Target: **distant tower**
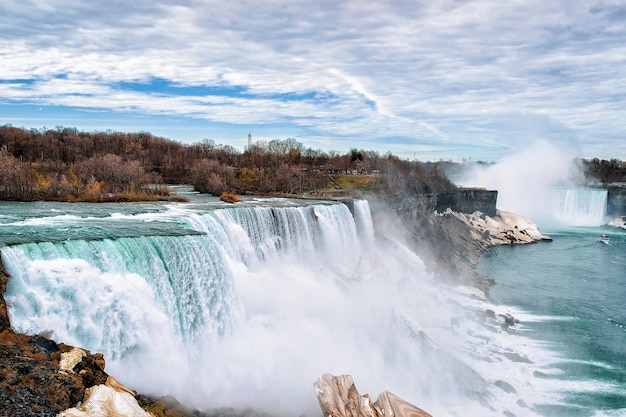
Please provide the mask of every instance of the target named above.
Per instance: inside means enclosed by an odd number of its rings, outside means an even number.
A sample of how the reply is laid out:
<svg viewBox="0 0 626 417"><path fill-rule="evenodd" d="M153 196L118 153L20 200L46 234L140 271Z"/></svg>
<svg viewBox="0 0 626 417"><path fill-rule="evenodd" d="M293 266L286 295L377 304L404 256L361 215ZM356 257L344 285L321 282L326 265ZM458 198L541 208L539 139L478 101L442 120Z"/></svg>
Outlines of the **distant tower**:
<svg viewBox="0 0 626 417"><path fill-rule="evenodd" d="M252 143L252 137L251 133L249 133L248 138L248 147L251 147Z"/></svg>

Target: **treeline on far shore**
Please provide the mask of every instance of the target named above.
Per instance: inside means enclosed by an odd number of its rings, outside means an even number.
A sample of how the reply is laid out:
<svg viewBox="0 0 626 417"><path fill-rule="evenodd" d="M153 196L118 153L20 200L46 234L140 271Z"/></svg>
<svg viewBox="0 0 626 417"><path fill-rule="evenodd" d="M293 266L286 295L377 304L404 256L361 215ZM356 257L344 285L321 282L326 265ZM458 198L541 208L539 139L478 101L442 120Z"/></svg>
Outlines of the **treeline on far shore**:
<svg viewBox="0 0 626 417"><path fill-rule="evenodd" d="M626 182L626 162L616 158L614 158L607 160L597 158L593 158L589 160L578 160L582 167L586 177L597 181L603 184L616 183L622 183Z"/></svg>
<svg viewBox="0 0 626 417"><path fill-rule="evenodd" d="M438 165L403 160L389 153L382 155L375 151L353 149L344 154L311 149L292 138L277 140L255 142L243 151L207 140L192 144L183 144L145 132L133 133L111 132L82 132L74 128L60 127L53 129L26 129L5 125L0 127L0 199L25 201L40 200L75 201L130 201L167 199L168 189L164 184L191 184L197 191L218 196L224 192L240 194L280 194L325 193L341 187L341 177L346 175L367 177L368 181L352 182L352 187L364 187L368 190L383 193L401 189L405 192L425 193L450 191L456 187L441 172Z"/></svg>
<svg viewBox="0 0 626 417"><path fill-rule="evenodd" d="M135 201L171 198L166 184L191 184L197 191L218 196L223 193L246 194L324 194L346 187L354 191L366 191L401 196L406 193L419 194L451 191L457 187L444 174L464 168L451 162L424 163L404 160L390 153L382 155L375 151L352 149L346 153L308 148L293 138L254 142L244 150L206 140L191 144L184 144L144 132L133 133L113 132L85 132L62 126L51 129L26 129L5 125L0 127L0 200L110 201ZM578 160L589 180L602 183L626 182L626 164L618 159L602 160L596 158L589 160Z"/></svg>

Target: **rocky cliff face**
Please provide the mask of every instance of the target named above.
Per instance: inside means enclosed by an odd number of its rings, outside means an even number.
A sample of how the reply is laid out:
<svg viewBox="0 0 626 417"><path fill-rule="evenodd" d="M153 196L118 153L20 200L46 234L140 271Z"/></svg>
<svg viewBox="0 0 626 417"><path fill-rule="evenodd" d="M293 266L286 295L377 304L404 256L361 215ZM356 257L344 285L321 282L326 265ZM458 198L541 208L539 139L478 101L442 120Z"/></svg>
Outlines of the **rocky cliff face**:
<svg viewBox="0 0 626 417"><path fill-rule="evenodd" d="M0 251L0 332L10 328L10 324L7 307L4 297L9 277L3 266L1 262L1 257L2 253Z"/></svg>
<svg viewBox="0 0 626 417"><path fill-rule="evenodd" d="M442 193L436 195L436 204L435 209L441 213L449 209L455 212L471 214L478 211L492 217L496 216L496 205L498 192L495 190L490 190L474 188L460 188L452 192Z"/></svg>
<svg viewBox="0 0 626 417"><path fill-rule="evenodd" d="M387 232L386 222L393 222L396 230L401 230L406 234L405 238L414 243L418 252L432 272L451 284L476 287L486 295L494 280L476 273L475 268L484 252L493 246L502 245L532 243L552 239L542 235L534 224L521 216L499 211L495 209L497 193L486 190L466 190L451 197L447 195L435 195L387 198L383 199L377 196L368 197L375 225L382 236ZM479 210L469 211L480 206L487 212Z"/></svg>
<svg viewBox="0 0 626 417"><path fill-rule="evenodd" d="M607 215L613 217L626 216L626 183L615 183L607 186Z"/></svg>
<svg viewBox="0 0 626 417"><path fill-rule="evenodd" d="M350 375L342 375L336 376L329 374L324 374L313 384L319 402L325 416L334 417L433 417L425 411L407 402L389 391L385 391L379 395L376 401L372 402L368 394L360 395Z"/></svg>
<svg viewBox="0 0 626 417"><path fill-rule="evenodd" d="M93 386L105 383L108 376L102 369L103 361L101 355L93 355L89 352L81 350L83 354L71 367L63 369L62 362L75 348L62 344L58 344L43 335L31 336L16 333L10 329L5 329L0 334L0 408L5 416L15 416L26 417L55 416L60 412L75 405L83 399L86 389Z"/></svg>
<svg viewBox="0 0 626 417"><path fill-rule="evenodd" d="M403 212L409 211L414 213L418 216L435 212L444 212L448 209L457 212L470 214L477 211L484 213L490 216L496 216L497 191L475 188L459 188L457 190L443 193L421 194L408 194L403 193L389 198L397 209Z"/></svg>

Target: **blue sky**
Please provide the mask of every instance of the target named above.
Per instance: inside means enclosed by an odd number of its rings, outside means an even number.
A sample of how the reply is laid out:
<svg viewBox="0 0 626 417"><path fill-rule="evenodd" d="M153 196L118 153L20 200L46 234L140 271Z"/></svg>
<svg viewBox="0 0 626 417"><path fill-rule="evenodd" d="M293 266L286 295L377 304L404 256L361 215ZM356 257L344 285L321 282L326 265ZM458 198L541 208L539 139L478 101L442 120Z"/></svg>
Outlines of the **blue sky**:
<svg viewBox="0 0 626 417"><path fill-rule="evenodd" d="M0 123L29 128L67 126L86 131L145 131L185 143L209 139L243 149L251 132L254 139L281 139L293 137L309 147L344 152L354 147L426 160L451 159L496 160L532 146L536 141L548 141L577 157L626 158L626 2L622 0L542 0L506 1L496 0L290 1L110 0L103 2L80 0L4 0L0 5Z"/></svg>

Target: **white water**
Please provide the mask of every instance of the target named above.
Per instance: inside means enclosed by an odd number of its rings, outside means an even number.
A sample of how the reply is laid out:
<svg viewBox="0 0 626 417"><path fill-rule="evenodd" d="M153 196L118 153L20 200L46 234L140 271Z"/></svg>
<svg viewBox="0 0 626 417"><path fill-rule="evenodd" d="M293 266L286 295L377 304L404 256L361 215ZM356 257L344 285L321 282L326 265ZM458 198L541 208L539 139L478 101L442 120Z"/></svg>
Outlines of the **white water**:
<svg viewBox="0 0 626 417"><path fill-rule="evenodd" d="M525 216L544 229L557 229L563 226L596 226L607 224L606 211L607 191L599 188L589 188L579 185L584 183L583 174L575 163L573 155L561 146L557 146L546 141L538 141L528 148L504 158L495 164L485 166L479 165L470 170L460 182L462 186L481 187L498 190L498 209L508 211Z"/></svg>
<svg viewBox="0 0 626 417"><path fill-rule="evenodd" d="M384 240L376 240L367 202L357 201L353 214L342 204L321 204L305 207L247 207L207 210L172 204L166 212L125 217L131 227L140 227L150 220L174 221L205 234L190 236L152 236L32 243L1 248L4 262L12 276L6 296L14 328L31 334L52 329L55 339L106 354L108 372L137 390L158 395L171 394L193 407L252 407L278 415L320 414L311 384L325 372L352 374L360 392L375 396L386 388L437 416L472 415L500 415L503 411L532 416L532 404L559 401L549 381L533 378L533 371L549 372L550 352L521 335L504 332L497 321L483 316L488 308L504 314L510 310L471 297L467 291L441 286L428 274L421 259L389 229ZM503 380L516 390L510 394L493 384Z"/></svg>
<svg viewBox="0 0 626 417"><path fill-rule="evenodd" d="M597 226L606 224L607 190L602 189L580 188L553 188L550 193L545 208L547 215L561 224L573 226Z"/></svg>

